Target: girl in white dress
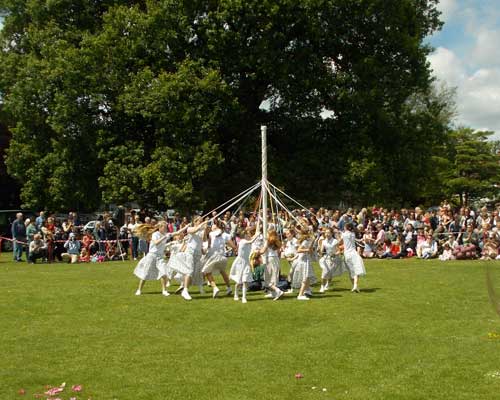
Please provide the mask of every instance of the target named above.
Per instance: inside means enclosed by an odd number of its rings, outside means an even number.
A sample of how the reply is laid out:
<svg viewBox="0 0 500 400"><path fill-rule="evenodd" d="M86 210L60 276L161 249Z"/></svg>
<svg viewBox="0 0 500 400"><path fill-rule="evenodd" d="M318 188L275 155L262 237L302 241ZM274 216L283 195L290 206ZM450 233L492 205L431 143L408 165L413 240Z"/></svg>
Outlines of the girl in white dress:
<svg viewBox="0 0 500 400"><path fill-rule="evenodd" d="M312 266L311 255L310 255L313 242L313 238L308 234L307 229L303 229L298 240L300 244L297 250L297 257L295 263L295 268L293 276L292 285L293 288L299 288L299 292L297 298L299 300L309 300L305 293L310 291L310 285L314 284L316 280Z"/></svg>
<svg viewBox="0 0 500 400"><path fill-rule="evenodd" d="M173 271L176 271L183 276L183 281L181 295L186 300L191 300L192 298L189 293L189 287L191 284L200 286L200 292L202 292L201 287L203 283L201 268L201 262L203 243L203 235L208 221L203 222L201 217L197 216L193 222L193 226L187 228L186 233L187 233L186 248L184 252L177 253L171 260L171 267Z"/></svg>
<svg viewBox="0 0 500 400"><path fill-rule="evenodd" d="M139 286L135 294L140 296L146 280L161 280L162 292L163 296L170 296L166 288L167 265L164 259L165 249L167 240L172 236L167 233L167 224L163 221L162 221L156 225L157 230L153 232L150 243L150 249L148 253L137 265L133 273L140 279Z"/></svg>
<svg viewBox="0 0 500 400"><path fill-rule="evenodd" d="M265 296L274 299L272 300L277 300L285 293L276 286L279 280L280 262L280 253L281 243L275 230L271 230L268 234L268 238L264 247L257 252L260 254L266 254L266 267L264 275L264 286L272 290L274 292Z"/></svg>
<svg viewBox="0 0 500 400"><path fill-rule="evenodd" d="M173 240L167 244L166 249L169 253L169 260L167 263L167 287L169 287L172 279L174 279L175 271L172 267L173 263L177 256L177 254L181 252L185 246L184 236L184 232L180 232L173 235Z"/></svg>
<svg viewBox="0 0 500 400"><path fill-rule="evenodd" d="M363 261L361 257L356 250L355 239L355 235L353 231L353 227L352 223L347 223L344 228L344 232L342 234L341 245L343 242L344 250L344 254L345 264L350 274L351 281L353 285L351 292L359 292L358 284L359 280L359 277L365 275L366 272Z"/></svg>
<svg viewBox="0 0 500 400"><path fill-rule="evenodd" d="M284 255L290 266L289 273L287 278L288 282L292 282L295 265L296 252L298 247L298 241L295 235L295 231L292 229L288 229L286 232L286 242L284 250ZM290 288L286 293L293 293L293 288Z"/></svg>
<svg viewBox="0 0 500 400"><path fill-rule="evenodd" d="M258 225L254 236L252 237L252 232L251 228L247 228L245 232L245 238L240 239L238 246L238 255L233 262L230 271L230 279L235 282L234 293L234 300L239 301L238 291L238 287L242 286L242 303L247 303L246 294L248 283L253 281L250 263L250 255L252 251L252 244L260 235L259 225Z"/></svg>
<svg viewBox="0 0 500 400"><path fill-rule="evenodd" d="M231 238L230 234L225 232L224 226L223 222L219 222L219 226L215 222L212 226L212 229L208 236L209 236L209 248L206 255L202 259L202 271L208 280L213 289L213 298L217 297L220 290L217 286L213 275L216 271L220 273L227 287L226 291L229 296L232 292L229 277L226 270L228 260L225 256L225 246L227 245L236 251L237 249Z"/></svg>
<svg viewBox="0 0 500 400"><path fill-rule="evenodd" d="M345 272L344 264L341 258L340 259L338 246L339 242L334 236L332 228L327 228L325 232L325 238L321 241L320 248L320 254L325 254L320 258L319 262L322 272L322 282L320 290L320 293L324 293L329 287L330 282L333 277L338 276Z"/></svg>

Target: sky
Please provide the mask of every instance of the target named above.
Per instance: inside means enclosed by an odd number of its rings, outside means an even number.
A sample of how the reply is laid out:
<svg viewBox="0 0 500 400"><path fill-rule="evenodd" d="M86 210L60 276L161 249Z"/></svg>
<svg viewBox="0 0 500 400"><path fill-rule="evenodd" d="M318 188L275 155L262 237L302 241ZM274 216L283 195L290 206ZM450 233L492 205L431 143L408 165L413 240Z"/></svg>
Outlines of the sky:
<svg viewBox="0 0 500 400"><path fill-rule="evenodd" d="M445 22L443 28L427 40L435 48L428 58L434 75L440 82L444 82L447 86L456 88L456 94L457 116L454 122L458 126L465 126L478 130L489 130L495 132L494 139L500 139L500 0L441 0L439 8L442 13L441 19Z"/></svg>

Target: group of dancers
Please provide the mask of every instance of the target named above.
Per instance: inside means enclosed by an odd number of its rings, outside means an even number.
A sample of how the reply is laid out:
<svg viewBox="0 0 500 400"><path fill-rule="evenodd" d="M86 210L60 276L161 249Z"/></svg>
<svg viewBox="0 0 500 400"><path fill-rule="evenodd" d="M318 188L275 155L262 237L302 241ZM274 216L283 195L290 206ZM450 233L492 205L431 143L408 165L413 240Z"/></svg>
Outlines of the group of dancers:
<svg viewBox="0 0 500 400"><path fill-rule="evenodd" d="M213 275L220 274L226 286L226 295L233 295L235 301L247 302L248 285L254 280L252 271L259 266L264 266L264 278L263 287L266 292L265 296L275 301L283 297L285 291L279 288L281 251L290 264L289 280L291 288L285 293L293 293L298 290L296 300L305 301L309 300L312 294L311 286L317 282L313 267L313 255L318 248L321 271L321 279L320 294L330 289L330 280L345 273L349 273L352 284L351 292L359 292L359 277L366 274L363 261L356 250L354 229L352 224L346 224L344 230L335 235L331 228L327 228L317 244L306 219L285 230L286 239L283 245L276 230L272 226L264 239L258 222L256 227L246 229L244 237L240 238L237 245L227 231L223 220L205 220L201 217L196 217L191 225L175 233L167 233L167 223L161 221L155 227L145 226L139 229L152 230L148 254L140 260L133 272L140 280L136 295L141 295L146 280L160 280L163 296L170 296L168 289L172 280L177 279L181 284L176 291L186 300L191 300L190 287L198 285L200 294L205 293L203 288L205 281L211 286L213 298L219 297L220 290ZM232 264L228 275L227 271L228 259L225 255L226 246L231 248L237 255ZM164 257L168 249L170 254L168 261ZM206 239L208 246L205 251L203 244ZM231 287L231 280L234 284L234 291Z"/></svg>

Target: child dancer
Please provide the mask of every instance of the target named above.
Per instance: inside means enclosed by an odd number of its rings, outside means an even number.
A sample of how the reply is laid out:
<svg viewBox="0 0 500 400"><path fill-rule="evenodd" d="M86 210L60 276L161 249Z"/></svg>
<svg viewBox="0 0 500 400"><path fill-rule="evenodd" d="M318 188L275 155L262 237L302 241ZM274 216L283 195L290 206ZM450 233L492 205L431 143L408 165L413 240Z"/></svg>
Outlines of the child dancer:
<svg viewBox="0 0 500 400"><path fill-rule="evenodd" d="M268 234L268 238L264 247L258 251L261 254L266 254L266 268L264 276L265 287L271 289L274 293L267 294L266 297L273 298L273 300L278 300L282 296L284 292L276 286L279 280L280 262L280 253L281 243L275 230L271 230Z"/></svg>
<svg viewBox="0 0 500 400"><path fill-rule="evenodd" d="M170 295L166 288L166 282L167 266L164 257L166 243L171 235L167 234L167 225L163 220L155 226L156 230L152 234L150 245L150 250L146 256L138 263L133 273L140 279L139 286L135 294L140 296L146 280L156 280L160 279L162 288L162 293L165 297ZM144 235L152 228L145 225L143 229L139 228Z"/></svg>
<svg viewBox="0 0 500 400"><path fill-rule="evenodd" d="M234 295L234 300L239 301L238 291L238 287L242 285L242 303L247 303L246 294L247 288L247 284L253 281L250 264L250 256L252 249L252 243L256 241L260 234L259 224L257 224L257 228L253 238L251 228L247 228L245 231L245 238L240 239L238 246L238 255L233 262L230 272L230 279L235 282Z"/></svg>
<svg viewBox="0 0 500 400"><path fill-rule="evenodd" d="M325 232L325 237L322 241L320 247L320 254L325 254L320 258L319 262L322 272L322 282L320 290L320 293L324 293L329 287L330 282L333 277L341 275L345 271L342 260L339 256L339 251L338 247L339 241L334 237L332 228L327 228Z"/></svg>
<svg viewBox="0 0 500 400"><path fill-rule="evenodd" d="M207 254L202 259L202 272L207 278L213 289L213 298L217 297L220 290L217 286L213 274L215 272L219 272L223 278L227 287L226 292L229 296L232 292L229 277L226 272L227 263L228 261L224 254L226 244L236 252L237 249L231 238L230 234L226 233L222 221L218 223L213 223L211 232L209 234L209 248Z"/></svg>
<svg viewBox="0 0 500 400"><path fill-rule="evenodd" d="M297 250L297 258L295 262L295 268L293 276L292 285L293 288L299 288L299 292L296 300L309 300L309 298L304 294L310 290L310 285L315 283L316 280L313 269L310 254L313 241L308 231L307 227L301 229L300 236L298 240L300 244Z"/></svg>
<svg viewBox="0 0 500 400"><path fill-rule="evenodd" d="M181 295L186 300L191 300L192 298L189 293L189 287L191 283L200 286L200 293L202 284L201 262L203 242L203 236L205 228L209 221L203 222L201 217L199 216L193 220L193 226L187 228L188 239L187 239L185 252L176 254L172 261L171 268L183 275L183 282Z"/></svg>
<svg viewBox="0 0 500 400"><path fill-rule="evenodd" d="M169 253L169 260L167 263L167 276L166 287L169 287L176 271L172 267L173 263L176 258L178 253L182 251L185 244L184 237L184 232L180 232L173 235L173 240L167 244L166 249ZM168 228L168 223L167 226Z"/></svg>
<svg viewBox="0 0 500 400"><path fill-rule="evenodd" d="M353 286L351 292L359 292L358 284L359 280L359 276L362 276L366 274L366 272L362 258L359 255L356 250L355 239L355 235L353 231L353 227L352 223L347 223L344 228L344 232L342 234L341 245L343 242L344 250L344 257L346 266L349 271L351 280Z"/></svg>
<svg viewBox="0 0 500 400"><path fill-rule="evenodd" d="M290 266L289 273L287 278L288 282L292 282L295 265L294 260L295 262L296 253L298 246L298 242L295 236L295 231L291 228L286 231L286 242L284 250L284 255ZM293 293L293 288L289 287L291 288L286 293Z"/></svg>

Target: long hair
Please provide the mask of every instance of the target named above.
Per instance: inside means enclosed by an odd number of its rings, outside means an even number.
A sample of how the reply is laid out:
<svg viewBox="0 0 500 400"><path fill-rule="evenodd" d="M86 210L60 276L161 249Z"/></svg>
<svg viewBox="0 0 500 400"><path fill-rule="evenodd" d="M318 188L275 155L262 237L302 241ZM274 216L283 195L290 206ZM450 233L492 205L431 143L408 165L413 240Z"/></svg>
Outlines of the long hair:
<svg viewBox="0 0 500 400"><path fill-rule="evenodd" d="M276 231L273 230L268 233L268 237L267 241L269 246L273 249L276 250L280 248L281 248L281 242L278 236Z"/></svg>
<svg viewBox="0 0 500 400"><path fill-rule="evenodd" d="M157 232L159 228L164 225L167 226L166 222L162 221L161 220L158 224L153 226L148 224L141 224L137 227L135 229L136 233L141 237L145 237L148 239L146 240L151 240L152 235L156 230Z"/></svg>

